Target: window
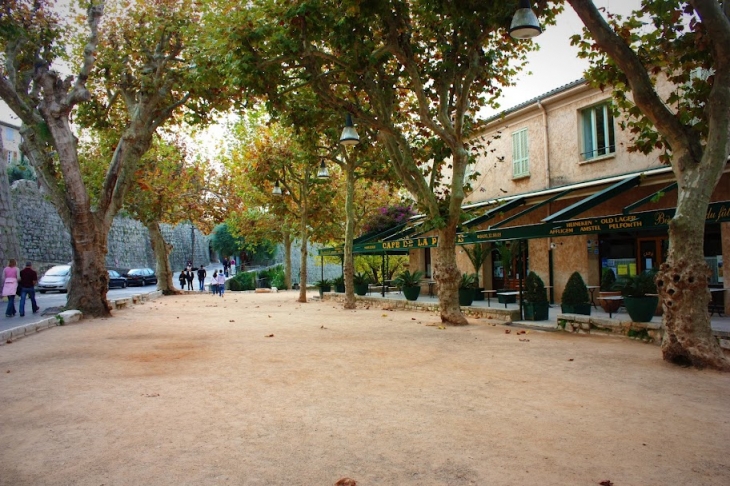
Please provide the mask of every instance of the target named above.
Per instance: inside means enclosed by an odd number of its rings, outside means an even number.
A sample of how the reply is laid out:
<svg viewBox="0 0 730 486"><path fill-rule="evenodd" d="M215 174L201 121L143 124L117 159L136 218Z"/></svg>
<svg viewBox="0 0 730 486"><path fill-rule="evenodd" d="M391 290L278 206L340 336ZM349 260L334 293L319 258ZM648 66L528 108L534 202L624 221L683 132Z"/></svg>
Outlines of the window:
<svg viewBox="0 0 730 486"><path fill-rule="evenodd" d="M610 104L604 104L592 107L581 112L583 136L583 147L582 160L589 160L615 153L615 145L613 117Z"/></svg>
<svg viewBox="0 0 730 486"><path fill-rule="evenodd" d="M15 139L15 130L11 128L7 127L5 129L5 139L8 141L14 141Z"/></svg>
<svg viewBox="0 0 730 486"><path fill-rule="evenodd" d="M528 138L528 133L527 129L523 129L512 134L513 156L513 178L529 176L529 161Z"/></svg>

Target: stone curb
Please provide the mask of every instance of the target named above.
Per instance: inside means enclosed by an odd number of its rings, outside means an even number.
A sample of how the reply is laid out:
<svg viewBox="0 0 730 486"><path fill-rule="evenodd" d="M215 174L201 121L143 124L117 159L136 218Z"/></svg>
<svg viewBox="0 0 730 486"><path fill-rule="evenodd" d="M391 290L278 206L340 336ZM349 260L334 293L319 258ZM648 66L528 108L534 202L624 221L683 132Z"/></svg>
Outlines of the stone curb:
<svg viewBox="0 0 730 486"><path fill-rule="evenodd" d="M82 312L78 310L66 310L55 315L44 319L40 321L24 325L11 329L0 331L0 346L10 343L27 336L32 335L47 329L59 326L78 322L82 320L83 316ZM135 304L155 299L163 295L161 291L157 290L144 294L135 294L132 296L119 299L109 300L112 310L125 308Z"/></svg>

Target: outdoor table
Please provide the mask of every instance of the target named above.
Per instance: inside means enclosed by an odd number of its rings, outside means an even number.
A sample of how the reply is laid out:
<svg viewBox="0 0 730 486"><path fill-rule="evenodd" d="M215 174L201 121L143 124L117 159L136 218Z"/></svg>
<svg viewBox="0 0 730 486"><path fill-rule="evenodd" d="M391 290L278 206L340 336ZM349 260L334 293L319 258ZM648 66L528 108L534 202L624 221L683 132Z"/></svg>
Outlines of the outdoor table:
<svg viewBox="0 0 730 486"><path fill-rule="evenodd" d="M594 297L595 290L600 288L600 286L593 285L591 286L587 286L588 291L589 290L591 298L591 303L593 306L593 307L597 309L597 306L595 302Z"/></svg>
<svg viewBox="0 0 730 486"><path fill-rule="evenodd" d="M623 301L623 297L621 296L608 296L604 297L599 297L599 302L600 300L611 301ZM612 318L612 313L610 305L609 308L609 318Z"/></svg>
<svg viewBox="0 0 730 486"><path fill-rule="evenodd" d="M493 294L497 292L496 290L483 290L482 293L486 294L488 304L488 308L490 305L490 298L491 294Z"/></svg>
<svg viewBox="0 0 730 486"><path fill-rule="evenodd" d="M519 295L520 292L516 291L511 291L507 292L499 292L498 291L497 296L515 296ZM505 308L507 308L507 303L505 300Z"/></svg>
<svg viewBox="0 0 730 486"><path fill-rule="evenodd" d="M428 288L429 286L428 293L429 297L434 297L434 287L437 282L433 281L428 281Z"/></svg>

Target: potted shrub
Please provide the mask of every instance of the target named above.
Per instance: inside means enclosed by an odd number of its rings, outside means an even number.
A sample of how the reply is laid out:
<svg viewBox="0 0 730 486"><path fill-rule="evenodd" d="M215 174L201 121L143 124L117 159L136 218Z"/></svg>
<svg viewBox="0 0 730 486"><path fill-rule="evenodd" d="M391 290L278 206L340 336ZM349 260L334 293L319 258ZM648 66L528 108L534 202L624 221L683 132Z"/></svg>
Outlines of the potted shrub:
<svg viewBox="0 0 730 486"><path fill-rule="evenodd" d="M461 278L458 291L459 297L459 306L470 306L474 299L474 291L475 293L478 278L477 274L469 273L464 273Z"/></svg>
<svg viewBox="0 0 730 486"><path fill-rule="evenodd" d="M315 287L319 289L320 298L321 297L323 297L324 292L330 292L331 290L332 281L327 279L323 279L315 283Z"/></svg>
<svg viewBox="0 0 730 486"><path fill-rule="evenodd" d="M630 278L622 288L621 292L624 298L624 304L631 319L635 322L649 322L653 317L659 302L654 272L644 272Z"/></svg>
<svg viewBox="0 0 730 486"><path fill-rule="evenodd" d="M524 303L524 316L526 320L531 320L536 321L548 319L549 311L549 305L545 286L541 278L535 272L530 271L525 280L525 288L523 293Z"/></svg>
<svg viewBox="0 0 730 486"><path fill-rule="evenodd" d="M365 273L358 272L353 275L353 280L354 290L357 295L363 296L367 294L369 285L371 281L370 276Z"/></svg>
<svg viewBox="0 0 730 486"><path fill-rule="evenodd" d="M603 310L608 313L611 314L617 311L621 305L621 300L602 300L603 297L617 297L621 295L620 288L616 288L616 276L611 268L603 268L601 278L599 296L599 302Z"/></svg>
<svg viewBox="0 0 730 486"><path fill-rule="evenodd" d="M473 266L477 277L475 284L474 300L479 301L484 300L485 296L483 292L484 288L478 286L480 271L490 252L484 248L483 244L476 244L470 247L466 246L465 245L464 250Z"/></svg>
<svg viewBox="0 0 730 486"><path fill-rule="evenodd" d="M416 301L420 293L420 282L423 276L423 272L419 271L416 271L412 273L408 270L405 270L396 277L393 281L394 285L398 287L403 293L407 300Z"/></svg>
<svg viewBox="0 0 730 486"><path fill-rule="evenodd" d="M567 283L562 296L561 307L563 313L569 313L586 315L590 315L591 309L590 299L587 287L580 273L576 271L570 277Z"/></svg>
<svg viewBox="0 0 730 486"><path fill-rule="evenodd" d="M344 276L340 276L333 279L332 283L335 289L335 292L340 293L344 293L345 291L345 281Z"/></svg>

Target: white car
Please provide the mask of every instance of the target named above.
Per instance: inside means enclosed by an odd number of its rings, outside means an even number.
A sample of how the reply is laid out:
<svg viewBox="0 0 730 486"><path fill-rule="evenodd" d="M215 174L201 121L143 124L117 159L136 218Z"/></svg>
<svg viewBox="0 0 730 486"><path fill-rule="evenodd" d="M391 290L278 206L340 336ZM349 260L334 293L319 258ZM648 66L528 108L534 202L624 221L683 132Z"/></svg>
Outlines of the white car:
<svg viewBox="0 0 730 486"><path fill-rule="evenodd" d="M48 291L58 291L62 293L68 292L68 285L71 274L71 265L59 265L51 268L41 277L37 284L37 288L42 295Z"/></svg>

